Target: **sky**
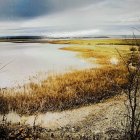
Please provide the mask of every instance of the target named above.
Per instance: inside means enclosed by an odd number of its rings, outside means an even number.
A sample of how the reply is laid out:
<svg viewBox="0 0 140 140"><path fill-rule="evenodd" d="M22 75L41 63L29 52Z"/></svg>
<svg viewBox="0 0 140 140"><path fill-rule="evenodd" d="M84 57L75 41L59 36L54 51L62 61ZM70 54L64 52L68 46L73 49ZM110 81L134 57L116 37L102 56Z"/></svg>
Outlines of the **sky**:
<svg viewBox="0 0 140 140"><path fill-rule="evenodd" d="M140 34L134 28L140 29L140 0L0 0L0 36L13 35L41 35L51 37L72 37L87 36L110 35L127 35L132 34L133 31L136 34Z"/></svg>

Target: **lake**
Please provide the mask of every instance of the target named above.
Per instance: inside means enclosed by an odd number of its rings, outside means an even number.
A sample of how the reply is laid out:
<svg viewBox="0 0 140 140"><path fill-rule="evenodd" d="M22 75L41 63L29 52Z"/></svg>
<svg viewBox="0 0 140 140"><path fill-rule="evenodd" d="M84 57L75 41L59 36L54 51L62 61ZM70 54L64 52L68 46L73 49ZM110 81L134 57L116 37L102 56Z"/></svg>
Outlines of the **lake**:
<svg viewBox="0 0 140 140"><path fill-rule="evenodd" d="M53 74L65 72L73 70L86 69L84 68L96 67L99 65L95 64L91 64L85 60L77 57L75 52L71 52L58 49L67 46L67 45L54 44L50 44L30 43L17 43L5 42L1 42L0 45L0 67L6 66L1 70L0 75L0 86L1 88L6 87L11 87L19 85L23 85L25 83L29 82L29 80L40 75L44 75L44 73L47 77L49 74L55 73Z"/></svg>

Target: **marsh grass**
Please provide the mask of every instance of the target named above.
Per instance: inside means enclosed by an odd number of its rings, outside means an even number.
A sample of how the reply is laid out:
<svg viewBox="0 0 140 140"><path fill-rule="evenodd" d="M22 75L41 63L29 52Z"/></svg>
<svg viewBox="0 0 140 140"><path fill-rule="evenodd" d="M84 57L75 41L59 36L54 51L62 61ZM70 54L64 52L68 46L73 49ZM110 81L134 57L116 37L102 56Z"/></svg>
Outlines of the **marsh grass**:
<svg viewBox="0 0 140 140"><path fill-rule="evenodd" d="M0 112L2 113L6 113L10 111L15 111L20 114L33 114L37 112L58 111L67 110L65 109L70 109L84 105L101 101L103 99L110 97L119 93L121 93L122 88L125 88L125 86L127 82L125 79L126 71L123 67L119 65L115 67L113 66L95 69L91 69L71 72L72 73L67 73L62 75L50 76L47 80L41 81L39 82L41 83L34 83L32 82L23 88L24 89L20 91L10 90L1 90L0 97Z"/></svg>
<svg viewBox="0 0 140 140"><path fill-rule="evenodd" d="M85 39L77 40L79 39L75 40L53 40L47 41L48 43L57 44L72 44L87 45L136 45L136 41L135 43L134 39L112 39L108 38L110 39L101 39L85 40L87 39L83 40ZM140 41L140 39L137 39L138 44Z"/></svg>
<svg viewBox="0 0 140 140"><path fill-rule="evenodd" d="M61 48L62 50L73 51L78 52L78 57L84 58L88 60L89 58L91 62L95 63L95 60L94 59L91 61L92 58L96 58L96 63L101 65L104 66L110 66L110 59L114 57L118 59L119 61L120 57L118 53L117 54L116 48L117 48L125 58L129 52L129 50L130 46L128 45L117 45L119 46L111 45L97 45L93 46L89 45L91 46L81 45L76 45L72 46Z"/></svg>
<svg viewBox="0 0 140 140"><path fill-rule="evenodd" d="M113 57L120 59L120 57L117 52L116 49L116 48L120 51L123 56L124 57L128 56L129 50L129 49L132 45L135 46L136 46L136 42L132 39L97 39L95 40L55 40L49 41L49 43L56 44L69 44L70 46L62 48L61 48L62 50L73 51L78 52L78 57L86 58L88 60L90 58L91 58L90 61L91 62L95 63L95 59L91 60L92 58L96 58L96 61L97 63L103 65L101 66L106 66L110 65L110 61L109 60ZM137 39L137 42L140 42L140 39Z"/></svg>

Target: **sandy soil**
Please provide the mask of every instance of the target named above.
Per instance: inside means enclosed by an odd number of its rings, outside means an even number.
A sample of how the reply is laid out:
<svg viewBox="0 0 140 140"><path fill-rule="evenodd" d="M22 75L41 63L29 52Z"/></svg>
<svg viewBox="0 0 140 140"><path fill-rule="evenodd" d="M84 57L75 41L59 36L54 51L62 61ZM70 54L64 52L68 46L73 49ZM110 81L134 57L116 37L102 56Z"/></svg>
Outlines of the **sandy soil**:
<svg viewBox="0 0 140 140"><path fill-rule="evenodd" d="M55 130L62 128L68 127L71 128L80 128L80 131L88 132L90 130L94 131L95 133L98 132L105 132L107 129L112 128L116 128L121 127L121 122L119 121L124 119L122 117L125 111L124 101L125 99L124 95L119 95L107 100L96 104L83 107L71 110L60 112L49 112L45 114L41 114L34 116L20 116L17 114L13 112L10 113L6 116L8 121L10 121L14 123L16 122L20 122L25 124L29 124L32 126L35 120L36 125L39 125L48 129ZM1 120L3 118L1 117L0 117Z"/></svg>

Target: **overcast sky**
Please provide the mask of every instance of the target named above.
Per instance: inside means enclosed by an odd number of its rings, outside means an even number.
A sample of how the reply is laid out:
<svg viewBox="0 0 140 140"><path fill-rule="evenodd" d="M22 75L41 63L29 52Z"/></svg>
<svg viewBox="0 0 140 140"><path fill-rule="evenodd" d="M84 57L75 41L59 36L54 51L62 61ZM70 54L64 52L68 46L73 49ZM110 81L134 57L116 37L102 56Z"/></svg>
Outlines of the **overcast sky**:
<svg viewBox="0 0 140 140"><path fill-rule="evenodd" d="M7 35L44 35L53 37L80 36L100 35L121 34L126 35L131 34L133 30L131 27L140 28L140 0L0 0L0 36Z"/></svg>

